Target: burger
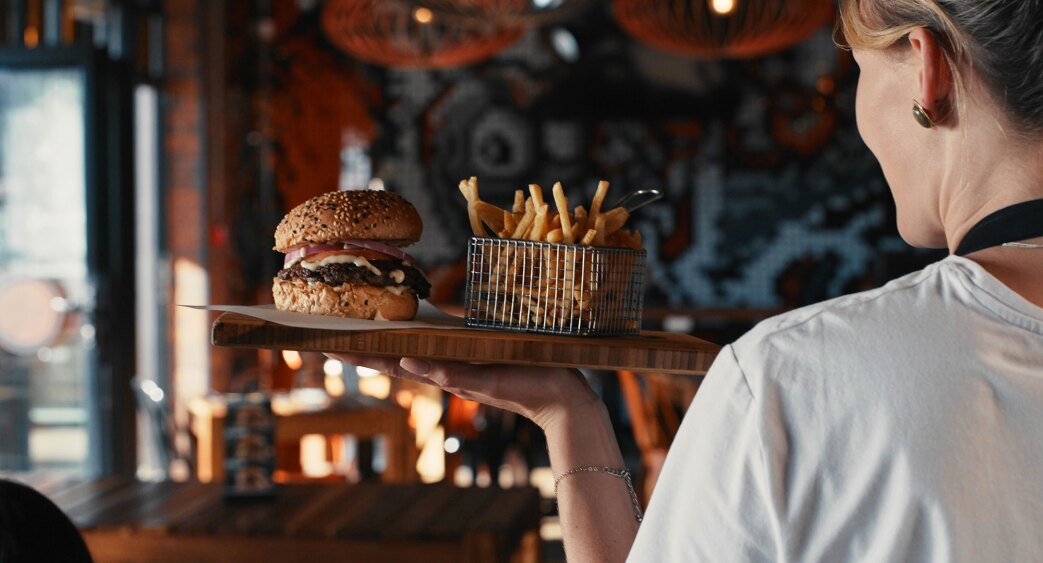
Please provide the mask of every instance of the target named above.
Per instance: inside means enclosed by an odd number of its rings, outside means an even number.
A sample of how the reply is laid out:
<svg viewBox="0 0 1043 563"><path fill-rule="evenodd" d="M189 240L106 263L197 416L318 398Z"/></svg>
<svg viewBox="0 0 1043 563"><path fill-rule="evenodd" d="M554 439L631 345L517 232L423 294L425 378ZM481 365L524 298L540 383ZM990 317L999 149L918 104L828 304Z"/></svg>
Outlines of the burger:
<svg viewBox="0 0 1043 563"><path fill-rule="evenodd" d="M327 193L314 197L291 210L276 227L274 249L285 254L284 265L273 280L273 295L277 309L315 314L379 320L407 320L415 317L419 299L427 298L431 286L411 256L400 249L419 240L423 227L421 219L413 205L400 196L386 191L353 190Z"/></svg>

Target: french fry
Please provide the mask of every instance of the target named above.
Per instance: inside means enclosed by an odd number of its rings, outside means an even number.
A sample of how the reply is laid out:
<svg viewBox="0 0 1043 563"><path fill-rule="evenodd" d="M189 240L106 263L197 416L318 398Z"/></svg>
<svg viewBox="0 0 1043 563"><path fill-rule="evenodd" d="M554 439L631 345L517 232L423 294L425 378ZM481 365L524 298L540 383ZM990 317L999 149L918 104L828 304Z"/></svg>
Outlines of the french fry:
<svg viewBox="0 0 1043 563"><path fill-rule="evenodd" d="M556 229L561 227L561 219L560 214L551 212L551 218L550 225L552 229Z"/></svg>
<svg viewBox="0 0 1043 563"><path fill-rule="evenodd" d="M633 240L634 238L635 249L639 249L643 248L643 243L641 233L635 229Z"/></svg>
<svg viewBox="0 0 1043 563"><path fill-rule="evenodd" d="M542 190L540 186L536 184L529 184L529 189L530 193L533 203L534 207L537 209L545 203L542 194Z"/></svg>
<svg viewBox="0 0 1043 563"><path fill-rule="evenodd" d="M553 187L552 191L556 206L558 210L560 219L560 224L563 235L563 241L567 244L572 244L574 240L572 225L569 215L568 201L563 188L560 182L556 182Z"/></svg>
<svg viewBox="0 0 1043 563"><path fill-rule="evenodd" d="M607 181L602 180L599 183L592 201L588 217L587 226L595 226L605 197L606 196L609 185Z"/></svg>
<svg viewBox="0 0 1043 563"><path fill-rule="evenodd" d="M473 202L480 219L494 231L498 232L504 229L504 210L483 201L477 200Z"/></svg>
<svg viewBox="0 0 1043 563"><path fill-rule="evenodd" d="M580 244L588 246L592 245L594 243L597 233L596 229L588 229L582 239Z"/></svg>
<svg viewBox="0 0 1043 563"><path fill-rule="evenodd" d="M459 190L465 199L469 204L471 201L471 196L468 181L469 180L463 179L459 182Z"/></svg>
<svg viewBox="0 0 1043 563"><path fill-rule="evenodd" d="M541 241L545 235L547 230L547 225L548 205L544 203L539 205L539 210L538 210L530 233L528 239L537 242ZM534 201L534 206L536 205Z"/></svg>
<svg viewBox="0 0 1043 563"><path fill-rule="evenodd" d="M477 179L474 175L468 179L468 188L470 192L471 196L469 200L475 202L480 201L478 193L477 183Z"/></svg>
<svg viewBox="0 0 1043 563"><path fill-rule="evenodd" d="M489 234L486 232L478 213L476 204L472 202L467 205L467 209L473 235L477 237L485 237Z"/></svg>
<svg viewBox="0 0 1043 563"><path fill-rule="evenodd" d="M514 202L512 210L513 213L523 213L525 209L525 200L524 191L520 189L515 191L514 198Z"/></svg>
<svg viewBox="0 0 1043 563"><path fill-rule="evenodd" d="M596 232L593 245L596 246L604 246L605 242L605 228L606 220L605 216L600 214L596 216L594 224L594 229Z"/></svg>
<svg viewBox="0 0 1043 563"><path fill-rule="evenodd" d="M509 238L516 239L524 238L525 233L527 233L535 219L535 213L531 207L527 207L522 218Z"/></svg>
<svg viewBox="0 0 1043 563"><path fill-rule="evenodd" d="M611 210L603 214L605 218L605 223L606 237L611 234L619 230L629 217L629 212L624 208L620 207Z"/></svg>
<svg viewBox="0 0 1043 563"><path fill-rule="evenodd" d="M503 216L503 220L504 230L508 233L506 237L501 238L506 238L510 236L517 227L517 221L514 214L509 212L504 211Z"/></svg>
<svg viewBox="0 0 1043 563"><path fill-rule="evenodd" d="M587 230L587 210L581 205L575 208L573 216L575 221L574 226L574 231L577 235L583 233Z"/></svg>
<svg viewBox="0 0 1043 563"><path fill-rule="evenodd" d="M549 243L560 243L564 240L563 233L563 229L557 228L552 230L547 233L546 240Z"/></svg>

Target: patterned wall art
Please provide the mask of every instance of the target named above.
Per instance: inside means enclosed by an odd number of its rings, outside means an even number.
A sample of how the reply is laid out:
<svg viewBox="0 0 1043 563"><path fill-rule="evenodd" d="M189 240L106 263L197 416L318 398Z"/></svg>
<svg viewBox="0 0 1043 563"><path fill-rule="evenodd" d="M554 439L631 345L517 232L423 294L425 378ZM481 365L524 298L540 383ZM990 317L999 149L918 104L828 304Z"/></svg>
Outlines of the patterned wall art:
<svg viewBox="0 0 1043 563"><path fill-rule="evenodd" d="M877 162L859 138L853 114L857 69L848 53L835 48L828 27L787 51L749 60L700 60L663 53L627 37L616 25L607 4L595 4L574 19L531 30L510 49L479 65L443 70L407 70L372 67L354 61L320 38L317 16L295 26L320 49L335 54L341 65L360 68L365 79L354 93L329 93L361 100L358 92L379 91L365 126L370 170L389 189L411 198L425 219L425 238L413 250L430 273L438 301L452 302L461 300L468 221L457 183L466 176L477 175L483 199L506 206L515 190L533 181L547 187L560 180L573 198L590 198L599 178L611 181L610 201L631 189L654 187L666 191L667 198L638 212L632 220L644 237L649 255L647 307L676 309L787 309L880 284L938 257L909 248L897 235L892 201ZM292 190L279 185L284 200L293 201Z"/></svg>

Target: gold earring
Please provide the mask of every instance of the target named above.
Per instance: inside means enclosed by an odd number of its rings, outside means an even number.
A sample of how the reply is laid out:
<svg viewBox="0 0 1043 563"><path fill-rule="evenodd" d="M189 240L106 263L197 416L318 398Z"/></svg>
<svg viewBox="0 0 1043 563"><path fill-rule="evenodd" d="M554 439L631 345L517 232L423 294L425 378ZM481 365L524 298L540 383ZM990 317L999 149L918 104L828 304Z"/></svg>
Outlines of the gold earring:
<svg viewBox="0 0 1043 563"><path fill-rule="evenodd" d="M912 113L917 122L923 127L929 129L934 126L934 122L920 103L914 99Z"/></svg>

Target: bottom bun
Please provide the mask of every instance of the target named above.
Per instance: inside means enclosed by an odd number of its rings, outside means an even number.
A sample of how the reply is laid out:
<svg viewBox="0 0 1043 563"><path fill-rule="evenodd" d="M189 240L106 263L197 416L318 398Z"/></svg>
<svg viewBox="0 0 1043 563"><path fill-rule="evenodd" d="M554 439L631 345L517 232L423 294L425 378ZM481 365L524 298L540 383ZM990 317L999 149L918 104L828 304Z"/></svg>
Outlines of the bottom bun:
<svg viewBox="0 0 1043 563"><path fill-rule="evenodd" d="M277 278L273 279L273 294L276 307L281 310L342 317L368 319L375 319L378 313L383 320L409 320L415 317L418 305L416 297L410 291L398 296L384 288L367 285L344 284L339 286L331 286L321 282L309 282L301 279L283 280Z"/></svg>

